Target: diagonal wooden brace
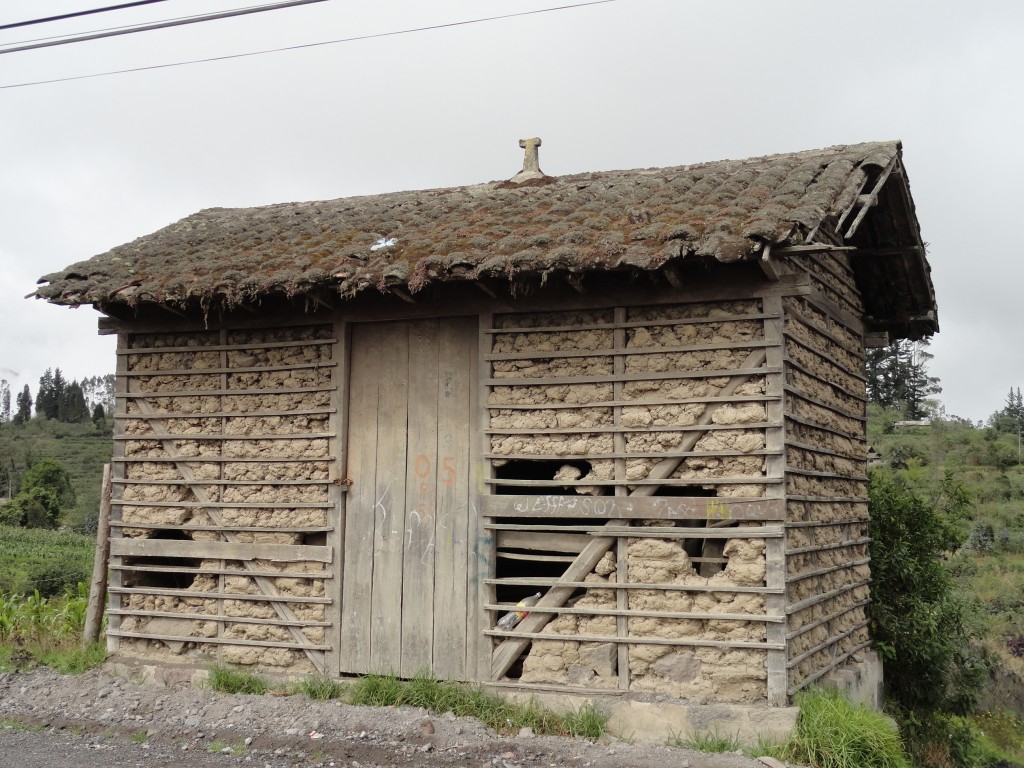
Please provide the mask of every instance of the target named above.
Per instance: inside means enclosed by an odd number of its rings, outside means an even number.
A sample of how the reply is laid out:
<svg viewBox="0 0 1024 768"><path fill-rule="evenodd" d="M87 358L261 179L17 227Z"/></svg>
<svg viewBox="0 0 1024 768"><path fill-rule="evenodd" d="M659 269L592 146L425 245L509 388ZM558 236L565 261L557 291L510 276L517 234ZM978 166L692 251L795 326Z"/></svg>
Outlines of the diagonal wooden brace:
<svg viewBox="0 0 1024 768"><path fill-rule="evenodd" d="M615 543L617 537L607 536L594 537L558 580L564 582L582 581L585 576L591 572L604 555ZM530 638L505 638L492 655L491 680L498 680L503 676L530 643ZM537 607L554 608L563 606L575 591L575 587L561 587L554 585L538 600ZM531 612L512 630L517 633L537 633L558 614ZM684 457L670 457L661 461L651 469L647 479L663 480L670 477L682 463ZM751 379L751 375L732 376L718 395L726 397L733 395L737 389ZM697 430L686 434L679 447L679 453L691 452L696 444L708 431ZM754 368L762 366L767 358L765 349L757 349L750 353L741 368ZM724 403L708 403L695 424L702 426L711 424L715 410ZM652 484L637 486L629 496L654 496L661 486ZM629 523L625 520L617 519L606 522L605 527L617 527Z"/></svg>
<svg viewBox="0 0 1024 768"><path fill-rule="evenodd" d="M204 487L196 482L196 478L187 464L188 460L201 460L201 457L193 458L181 457L172 439L162 438L161 433L166 434L163 421L158 413L136 392L132 392L133 380L128 380L128 394L132 395L144 419L156 435L155 439L159 439L165 452L174 459L182 459L175 464L183 479L200 503L212 503ZM326 674L326 665L325 654L321 651L304 647L304 652L319 673ZM276 601L269 602L280 619L287 622L297 622L296 617L289 607ZM279 595L270 578L259 576L251 576L264 595ZM310 641L296 626L288 625L287 629L296 642L303 645L309 645ZM222 516L216 507L205 507L204 510L216 526L223 526ZM238 535L229 531L220 532L228 542L239 542ZM243 559L242 564L246 570L258 570L257 566L250 561ZM153 435L138 435L138 439L154 439Z"/></svg>

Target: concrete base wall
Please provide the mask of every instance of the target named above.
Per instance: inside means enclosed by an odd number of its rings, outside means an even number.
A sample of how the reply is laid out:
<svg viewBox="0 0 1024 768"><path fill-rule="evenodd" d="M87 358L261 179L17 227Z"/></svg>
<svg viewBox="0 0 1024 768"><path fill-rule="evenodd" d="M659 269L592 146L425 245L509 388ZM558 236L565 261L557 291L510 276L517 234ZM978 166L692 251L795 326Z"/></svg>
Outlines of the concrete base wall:
<svg viewBox="0 0 1024 768"><path fill-rule="evenodd" d="M507 699L521 703L533 701L556 712L568 712L590 704L609 718L608 728L613 735L624 740L664 743L671 739L709 733L734 737L743 744L754 745L760 742L783 742L794 730L799 709L795 707L750 706L729 704L715 705L697 705L676 701L643 701L627 696L610 696L526 691L502 687L492 690Z"/></svg>
<svg viewBox="0 0 1024 768"><path fill-rule="evenodd" d="M875 651L864 651L857 654L842 668L834 671L824 678L825 685L836 688L855 703L861 704L875 711L881 711L883 703L883 664Z"/></svg>

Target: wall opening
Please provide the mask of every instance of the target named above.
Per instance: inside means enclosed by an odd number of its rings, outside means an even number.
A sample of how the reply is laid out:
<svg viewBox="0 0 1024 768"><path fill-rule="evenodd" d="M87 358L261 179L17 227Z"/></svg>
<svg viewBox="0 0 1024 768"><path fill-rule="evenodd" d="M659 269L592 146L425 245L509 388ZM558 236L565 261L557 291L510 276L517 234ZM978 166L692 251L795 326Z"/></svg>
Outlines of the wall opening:
<svg viewBox="0 0 1024 768"><path fill-rule="evenodd" d="M139 587L186 589L194 583L197 574L170 569L184 568L197 569L201 566L201 560L193 558L155 556L151 557L124 557L124 566L131 567L162 568L157 571L145 570L129 571L130 576L126 576L126 586ZM157 530L149 539L154 540L170 540L193 541L186 531L175 530Z"/></svg>

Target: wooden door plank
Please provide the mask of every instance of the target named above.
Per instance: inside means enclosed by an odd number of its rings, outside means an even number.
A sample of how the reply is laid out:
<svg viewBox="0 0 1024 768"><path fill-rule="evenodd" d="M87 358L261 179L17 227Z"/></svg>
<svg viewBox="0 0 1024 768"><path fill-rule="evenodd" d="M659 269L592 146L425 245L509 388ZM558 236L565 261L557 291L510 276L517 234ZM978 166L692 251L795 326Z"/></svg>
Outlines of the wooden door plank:
<svg viewBox="0 0 1024 768"><path fill-rule="evenodd" d="M373 326L357 325L352 328L350 390L348 410L347 476L353 481L346 500L344 570L342 582L341 646L341 671L357 673L370 671L371 578L373 563L377 448L378 392L380 369Z"/></svg>
<svg viewBox="0 0 1024 768"><path fill-rule="evenodd" d="M473 610L467 596L470 572L469 564L470 469L471 379L475 371L475 347L477 343L477 319L473 318L443 318L439 331L439 371L437 397L438 419L437 444L438 465L437 486L437 533L435 541L435 572L433 650L433 669L436 676L443 679L466 679L472 677L467 668L468 638Z"/></svg>
<svg viewBox="0 0 1024 768"><path fill-rule="evenodd" d="M375 520L370 606L370 665L373 672L397 672L401 660L402 588L402 571L407 522L406 517L407 418L408 413L409 363L409 340L410 324L405 322L374 326L373 334L377 340L373 356L363 364L374 367L380 377L379 384L376 473L374 498L371 508Z"/></svg>
<svg viewBox="0 0 1024 768"><path fill-rule="evenodd" d="M402 579L401 655L400 672L404 678L431 670L434 617L434 557L439 467L438 442L439 339L437 319L429 319L409 324L407 409L408 413L407 456L405 493L406 515Z"/></svg>

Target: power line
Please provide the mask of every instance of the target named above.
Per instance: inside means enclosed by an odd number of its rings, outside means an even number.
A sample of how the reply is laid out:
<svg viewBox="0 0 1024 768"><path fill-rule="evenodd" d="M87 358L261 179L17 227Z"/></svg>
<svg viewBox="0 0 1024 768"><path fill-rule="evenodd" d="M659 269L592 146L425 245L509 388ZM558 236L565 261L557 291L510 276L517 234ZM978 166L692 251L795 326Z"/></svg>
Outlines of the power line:
<svg viewBox="0 0 1024 768"><path fill-rule="evenodd" d="M31 43L75 37L81 34L89 34L109 31L113 30L128 29L139 25L137 24L125 24L123 25L115 26L96 29L85 32L75 32L52 35L44 37L27 39L5 43L0 43L0 48L23 45ZM196 18L205 14L192 14L194 15L172 17L161 21L174 21L186 19ZM254 8L260 6L246 6L243 8Z"/></svg>
<svg viewBox="0 0 1024 768"><path fill-rule="evenodd" d="M0 25L0 30L10 29L62 20L140 6L161 2L165 2L167 0L137 0L133 2L124 3L117 5L75 12L2 25Z"/></svg>
<svg viewBox="0 0 1024 768"><path fill-rule="evenodd" d="M99 39L192 24L281 9L314 3L325 2L325 0L286 0L286 1L261 6L257 6L198 16L139 25L121 29L98 32L65 39L42 42L10 48L0 49L0 55Z"/></svg>
<svg viewBox="0 0 1024 768"><path fill-rule="evenodd" d="M249 52L123 69L90 74L4 85L0 85L0 90L34 86L161 69L242 58L274 53L306 49L325 46L456 27L520 17L567 10L616 2L620 0L589 0L589 1L547 8L426 26L317 42Z"/></svg>

